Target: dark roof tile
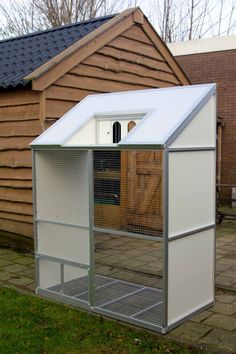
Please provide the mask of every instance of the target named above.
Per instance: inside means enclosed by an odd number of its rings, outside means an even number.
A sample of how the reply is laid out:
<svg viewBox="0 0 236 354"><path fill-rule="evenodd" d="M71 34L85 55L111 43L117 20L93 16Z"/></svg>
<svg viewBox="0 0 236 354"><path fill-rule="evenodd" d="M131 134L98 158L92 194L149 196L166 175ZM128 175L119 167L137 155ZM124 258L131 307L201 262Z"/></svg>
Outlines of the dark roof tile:
<svg viewBox="0 0 236 354"><path fill-rule="evenodd" d="M12 38L0 41L0 87L6 88L9 87L15 87L21 85L27 85L27 82L23 78L35 70L67 48L115 16L116 15L111 15L82 22L34 33L23 36Z"/></svg>

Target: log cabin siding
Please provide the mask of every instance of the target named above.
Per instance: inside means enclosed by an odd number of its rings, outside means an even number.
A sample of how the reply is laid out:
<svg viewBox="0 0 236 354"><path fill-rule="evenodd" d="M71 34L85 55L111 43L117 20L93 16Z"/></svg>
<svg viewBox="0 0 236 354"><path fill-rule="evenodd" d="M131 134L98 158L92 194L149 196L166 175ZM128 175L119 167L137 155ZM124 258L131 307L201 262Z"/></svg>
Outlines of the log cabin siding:
<svg viewBox="0 0 236 354"><path fill-rule="evenodd" d="M26 89L12 89L0 94L0 230L31 237L33 236L32 199L32 185L31 156L29 144L32 140L85 97L90 94L174 86L183 84L165 59L144 31L141 25L136 24L100 48L80 62L75 62L75 66L41 92L34 91L30 87Z"/></svg>
<svg viewBox="0 0 236 354"><path fill-rule="evenodd" d="M32 140L41 133L41 128L39 118L40 107L39 102L39 93L35 92L30 89L13 89L5 93L0 95L0 230L6 231L30 237L32 237L32 224L33 220L32 215L32 188L31 153L29 145Z"/></svg>
<svg viewBox="0 0 236 354"><path fill-rule="evenodd" d="M134 25L128 30L127 30L84 60L59 79L46 90L46 128L56 119L62 116L64 113L89 94L153 88L160 87L169 87L181 84L177 77L166 61L139 25Z"/></svg>

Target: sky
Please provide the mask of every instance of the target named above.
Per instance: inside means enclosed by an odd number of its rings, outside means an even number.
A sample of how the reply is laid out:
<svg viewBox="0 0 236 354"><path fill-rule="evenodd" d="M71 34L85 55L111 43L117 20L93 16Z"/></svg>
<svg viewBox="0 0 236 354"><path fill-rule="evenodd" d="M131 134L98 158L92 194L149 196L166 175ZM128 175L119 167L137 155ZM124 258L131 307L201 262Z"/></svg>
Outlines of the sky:
<svg viewBox="0 0 236 354"><path fill-rule="evenodd" d="M236 0L169 0L172 6L171 21L171 31L174 31L172 41L177 41L190 39L188 34L190 21L189 12L189 5L193 1L196 6L194 13L194 24L192 32L192 39L212 37L212 36L233 34L236 33ZM166 0L107 0L116 4L116 8L115 11L120 11L125 9L128 7L139 6L151 22L160 35L163 33L162 19L163 11L163 5ZM0 5L9 6L9 0L0 0ZM0 15L0 27L4 27L4 17ZM221 6L222 5L221 25L219 27L219 22ZM203 10L204 6L207 6L207 10L203 16ZM28 0L11 0L17 2L27 1ZM120 5L117 9L117 4Z"/></svg>

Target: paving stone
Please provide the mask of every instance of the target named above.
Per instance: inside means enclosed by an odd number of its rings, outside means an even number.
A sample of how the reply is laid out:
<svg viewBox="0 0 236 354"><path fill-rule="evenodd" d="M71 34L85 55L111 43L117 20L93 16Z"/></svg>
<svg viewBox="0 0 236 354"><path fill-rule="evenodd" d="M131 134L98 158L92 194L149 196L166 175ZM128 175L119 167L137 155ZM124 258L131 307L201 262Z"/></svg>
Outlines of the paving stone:
<svg viewBox="0 0 236 354"><path fill-rule="evenodd" d="M19 254L15 252L7 252L9 253L5 253L0 256L0 258L8 259L9 260L13 260L17 258L18 256L19 258Z"/></svg>
<svg viewBox="0 0 236 354"><path fill-rule="evenodd" d="M33 283L27 284L25 287L31 292L35 292L36 287L34 281Z"/></svg>
<svg viewBox="0 0 236 354"><path fill-rule="evenodd" d="M202 312L199 314L195 316L190 320L194 322L199 322L199 323L206 319L210 316L212 316L212 312L211 312L207 310L203 312Z"/></svg>
<svg viewBox="0 0 236 354"><path fill-rule="evenodd" d="M236 271L233 271L229 269L230 270L227 270L221 273L221 276L224 276L232 278L235 280L236 278Z"/></svg>
<svg viewBox="0 0 236 354"><path fill-rule="evenodd" d="M181 340L188 340L196 342L197 341L209 332L212 328L206 325L204 325L201 323L196 323L192 322L188 321L190 322L186 322L172 331L170 332L171 336L181 338Z"/></svg>
<svg viewBox="0 0 236 354"><path fill-rule="evenodd" d="M15 262L20 264L27 265L33 265L34 263L34 258L29 256L21 256L23 257L15 258Z"/></svg>
<svg viewBox="0 0 236 354"><path fill-rule="evenodd" d="M226 255L228 251L226 250L224 250L220 248L218 249L216 249L216 255Z"/></svg>
<svg viewBox="0 0 236 354"><path fill-rule="evenodd" d="M18 286L23 286L28 285L32 283L32 279L27 278L23 277L18 277L20 278L16 277L15 278L13 277L6 283L12 284Z"/></svg>
<svg viewBox="0 0 236 354"><path fill-rule="evenodd" d="M224 277L220 276L217 276L216 279L216 285L219 285L224 287L229 288L231 287L233 283L233 279L231 278Z"/></svg>
<svg viewBox="0 0 236 354"><path fill-rule="evenodd" d="M227 303L233 303L231 302L236 301L236 293L234 297L234 295L224 294L219 294L221 295L216 295L216 300L220 302Z"/></svg>
<svg viewBox="0 0 236 354"><path fill-rule="evenodd" d="M234 331L232 330L236 329L236 318L235 318L228 316L216 314L213 314L213 315L205 320L204 319L204 324L218 328L221 328L230 331ZM236 340L236 337L235 338Z"/></svg>
<svg viewBox="0 0 236 354"><path fill-rule="evenodd" d="M8 253L8 249L6 249L2 248L1 250L0 248L0 256L4 254Z"/></svg>
<svg viewBox="0 0 236 354"><path fill-rule="evenodd" d="M227 265L232 266L236 265L236 259L227 259L224 257L223 257L219 260L217 261L221 264L223 264Z"/></svg>
<svg viewBox="0 0 236 354"><path fill-rule="evenodd" d="M0 258L0 267L4 267L9 265L13 263L12 261L6 259Z"/></svg>
<svg viewBox="0 0 236 354"><path fill-rule="evenodd" d="M34 268L31 268L24 270L20 272L21 275L28 278L33 279L34 279L35 275L35 270Z"/></svg>
<svg viewBox="0 0 236 354"><path fill-rule="evenodd" d="M5 270L12 273L20 272L20 271L28 269L27 268L27 266L18 264L14 264L4 267Z"/></svg>
<svg viewBox="0 0 236 354"><path fill-rule="evenodd" d="M216 272L223 272L230 269L230 266L218 263L216 263Z"/></svg>
<svg viewBox="0 0 236 354"><path fill-rule="evenodd" d="M214 329L206 335L202 340L201 338L201 343L210 344L214 346L215 348L219 348L223 350L219 353L221 353L227 350L231 351L232 353L236 351L236 342L235 337L236 339L236 334L232 332L226 331L222 329Z"/></svg>
<svg viewBox="0 0 236 354"><path fill-rule="evenodd" d="M216 260L217 260L223 257L221 256L223 255L217 255L215 256Z"/></svg>
<svg viewBox="0 0 236 354"><path fill-rule="evenodd" d="M219 314L228 315L232 315L236 313L236 306L232 304L227 304L219 302L217 302L213 307L208 310Z"/></svg>
<svg viewBox="0 0 236 354"><path fill-rule="evenodd" d="M226 243L230 243L234 241L235 241L236 235L226 235L224 238L224 242ZM234 231L229 231L232 232Z"/></svg>
<svg viewBox="0 0 236 354"><path fill-rule="evenodd" d="M1 270L0 273L0 281L5 281L9 279L10 279L11 275L10 273L4 270Z"/></svg>

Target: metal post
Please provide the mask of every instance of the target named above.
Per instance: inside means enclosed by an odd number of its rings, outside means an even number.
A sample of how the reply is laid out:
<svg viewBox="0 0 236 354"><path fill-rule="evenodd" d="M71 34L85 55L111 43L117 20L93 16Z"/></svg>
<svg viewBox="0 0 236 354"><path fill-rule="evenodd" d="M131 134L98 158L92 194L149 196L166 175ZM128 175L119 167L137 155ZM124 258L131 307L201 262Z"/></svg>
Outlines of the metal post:
<svg viewBox="0 0 236 354"><path fill-rule="evenodd" d="M164 244L163 251L163 293L164 298L163 300L164 304L163 325L163 330L167 329L168 325L168 250L168 218L169 206L168 208L169 200L169 152L168 150L164 150L163 155L164 153L163 184L163 198L164 202L163 207L163 240Z"/></svg>
<svg viewBox="0 0 236 354"><path fill-rule="evenodd" d="M94 233L93 229L94 223L94 199L93 172L93 151L89 149L88 154L88 170L89 192L89 231L90 259L90 266L88 274L88 292L89 296L88 300L91 308L94 308L95 303L94 294L94 283L95 269L94 254L95 250L94 237Z"/></svg>
<svg viewBox="0 0 236 354"><path fill-rule="evenodd" d="M32 150L32 189L33 209L33 219L34 229L33 227L34 233L34 250L35 254L38 253L38 244L37 225L37 209L36 202L37 204L36 191L36 169L35 152L36 151ZM36 256L35 259L35 282L36 292L40 284L39 273L40 261Z"/></svg>

